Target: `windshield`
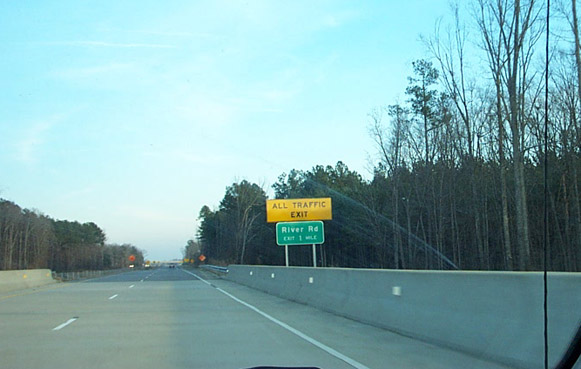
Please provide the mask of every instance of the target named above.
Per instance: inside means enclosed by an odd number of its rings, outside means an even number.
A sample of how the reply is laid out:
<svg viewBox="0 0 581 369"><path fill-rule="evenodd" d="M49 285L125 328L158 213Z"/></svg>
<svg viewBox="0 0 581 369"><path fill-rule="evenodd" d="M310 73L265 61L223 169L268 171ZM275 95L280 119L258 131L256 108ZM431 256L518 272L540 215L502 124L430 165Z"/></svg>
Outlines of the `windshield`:
<svg viewBox="0 0 581 369"><path fill-rule="evenodd" d="M10 368L94 367L245 368L263 366L338 368L555 368L575 341L581 319L581 120L581 60L576 1L492 0L448 1L256 1L3 2L0 6L0 298L0 358Z"/></svg>

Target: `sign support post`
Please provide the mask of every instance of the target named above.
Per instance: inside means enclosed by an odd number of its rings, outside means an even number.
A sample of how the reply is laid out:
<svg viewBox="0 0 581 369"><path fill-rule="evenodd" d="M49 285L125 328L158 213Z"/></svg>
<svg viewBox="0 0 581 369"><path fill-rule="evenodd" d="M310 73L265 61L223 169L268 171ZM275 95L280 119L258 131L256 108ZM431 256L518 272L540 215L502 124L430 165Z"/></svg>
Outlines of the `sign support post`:
<svg viewBox="0 0 581 369"><path fill-rule="evenodd" d="M288 245L285 245L285 263L286 267L289 267L288 249Z"/></svg>
<svg viewBox="0 0 581 369"><path fill-rule="evenodd" d="M312 244L313 261L313 267L315 268L317 267L316 254L316 245L314 244Z"/></svg>

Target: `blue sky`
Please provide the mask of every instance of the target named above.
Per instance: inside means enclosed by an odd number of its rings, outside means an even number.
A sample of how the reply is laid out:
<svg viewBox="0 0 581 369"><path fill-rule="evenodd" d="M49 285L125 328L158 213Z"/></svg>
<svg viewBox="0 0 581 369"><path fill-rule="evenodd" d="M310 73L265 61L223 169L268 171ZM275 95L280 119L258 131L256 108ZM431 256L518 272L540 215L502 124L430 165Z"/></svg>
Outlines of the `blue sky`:
<svg viewBox="0 0 581 369"><path fill-rule="evenodd" d="M35 208L55 218L95 222L106 231L108 242L131 243L145 250L152 261L180 257L180 250L196 232L198 211L204 204L216 208L228 185L243 178L263 185L268 192L280 173L343 161L368 179L376 152L368 132L368 114L377 107L405 100L404 93L413 60L427 56L418 35L432 35L437 18L449 14L447 0L371 1L59 1L2 1L0 10L0 196L28 208Z"/></svg>

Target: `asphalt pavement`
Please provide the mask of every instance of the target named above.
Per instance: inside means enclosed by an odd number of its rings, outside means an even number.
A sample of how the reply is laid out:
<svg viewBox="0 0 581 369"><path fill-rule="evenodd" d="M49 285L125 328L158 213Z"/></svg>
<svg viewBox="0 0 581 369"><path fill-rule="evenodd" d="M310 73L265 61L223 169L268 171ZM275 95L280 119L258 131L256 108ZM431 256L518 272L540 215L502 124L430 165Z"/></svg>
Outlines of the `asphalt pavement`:
<svg viewBox="0 0 581 369"><path fill-rule="evenodd" d="M465 354L418 341L282 299L224 280L207 271L164 268L137 270L83 282L65 283L0 296L0 368L20 369L47 368L216 368L233 369L267 366L376 369L393 368L506 368Z"/></svg>

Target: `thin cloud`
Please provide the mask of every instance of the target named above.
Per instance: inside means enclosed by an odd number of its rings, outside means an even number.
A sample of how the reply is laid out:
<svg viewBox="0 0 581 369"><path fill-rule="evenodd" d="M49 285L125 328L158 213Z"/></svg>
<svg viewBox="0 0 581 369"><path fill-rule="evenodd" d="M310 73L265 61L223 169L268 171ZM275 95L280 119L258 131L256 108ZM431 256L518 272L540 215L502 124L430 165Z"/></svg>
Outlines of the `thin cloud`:
<svg viewBox="0 0 581 369"><path fill-rule="evenodd" d="M259 107L255 108L251 108L248 110L252 112L263 113L261 112L268 113L282 113L285 111L282 109L274 108L262 107Z"/></svg>
<svg viewBox="0 0 581 369"><path fill-rule="evenodd" d="M90 186L86 187L75 190L62 194L61 199L62 200L67 200L78 199L83 198L95 192L95 187L93 186Z"/></svg>
<svg viewBox="0 0 581 369"><path fill-rule="evenodd" d="M26 131L24 135L18 143L17 146L16 156L19 161L27 163L32 163L36 161L38 149L45 141L46 132L51 129L55 122L47 121L43 121L32 126Z"/></svg>
<svg viewBox="0 0 581 369"><path fill-rule="evenodd" d="M59 41L55 42L48 42L43 44L53 46L65 46L88 47L96 47L119 48L155 48L170 49L176 47L172 45L162 44L140 43L116 43L100 41Z"/></svg>
<svg viewBox="0 0 581 369"><path fill-rule="evenodd" d="M95 66L79 68L71 68L54 72L53 75L57 77L70 78L74 79L91 77L96 75L114 73L119 73L128 71L135 70L136 66L132 64L126 63L111 63L109 64L99 65Z"/></svg>
<svg viewBox="0 0 581 369"><path fill-rule="evenodd" d="M351 11L345 11L337 13L329 14L325 15L321 20L323 26L331 28L339 27L344 25L349 22L359 17L360 13L359 12L350 10Z"/></svg>
<svg viewBox="0 0 581 369"><path fill-rule="evenodd" d="M206 32L191 32L169 31L146 30L132 29L109 28L104 31L119 32L124 32L134 34L153 35L157 36L180 37L206 38L218 38L223 37L217 34Z"/></svg>
<svg viewBox="0 0 581 369"><path fill-rule="evenodd" d="M137 34L145 34L150 35L167 36L186 37L201 36L199 35L206 36L210 34L196 34L189 32L180 32L164 31L160 31L138 30L122 30L120 29L116 31L118 31Z"/></svg>
<svg viewBox="0 0 581 369"><path fill-rule="evenodd" d="M191 224L191 219L188 217L180 217L180 216L165 210L159 210L156 208L139 205L123 204L116 208L116 213L124 217L128 217L127 221L133 220L139 224L145 221L151 221L156 224L158 224L160 228L166 228L166 225L179 223L182 224Z"/></svg>
<svg viewBox="0 0 581 369"><path fill-rule="evenodd" d="M69 117L74 111L72 111L67 113L57 114L32 124L23 130L20 139L15 140L15 159L20 162L27 164L34 164L41 158L41 151L47 140L50 132L53 128Z"/></svg>

